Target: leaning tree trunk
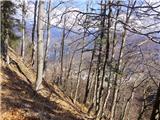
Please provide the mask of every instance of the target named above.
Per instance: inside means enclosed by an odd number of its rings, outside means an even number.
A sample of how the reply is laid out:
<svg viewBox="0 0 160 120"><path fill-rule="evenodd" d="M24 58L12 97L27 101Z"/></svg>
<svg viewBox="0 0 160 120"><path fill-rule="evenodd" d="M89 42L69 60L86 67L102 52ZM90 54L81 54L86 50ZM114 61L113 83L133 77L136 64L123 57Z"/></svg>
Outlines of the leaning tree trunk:
<svg viewBox="0 0 160 120"><path fill-rule="evenodd" d="M34 15L34 19L32 31L32 48L31 59L32 67L34 65L35 59L35 48L36 50L35 45L35 40L34 39L35 35L36 23L37 17L37 13L38 1L36 0L35 2Z"/></svg>
<svg viewBox="0 0 160 120"><path fill-rule="evenodd" d="M37 71L36 86L36 90L39 90L40 86L42 82L43 72L43 62L44 58L43 53L43 22L42 20L44 16L43 14L44 12L44 1L42 0L40 1L39 2L39 9L38 14L37 29Z"/></svg>

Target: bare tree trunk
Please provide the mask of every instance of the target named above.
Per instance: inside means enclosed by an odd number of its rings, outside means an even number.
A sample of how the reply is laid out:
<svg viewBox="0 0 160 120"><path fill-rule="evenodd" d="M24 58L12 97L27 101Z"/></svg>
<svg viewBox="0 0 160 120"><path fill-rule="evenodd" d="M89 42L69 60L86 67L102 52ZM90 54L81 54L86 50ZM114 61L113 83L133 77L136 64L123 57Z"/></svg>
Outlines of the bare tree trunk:
<svg viewBox="0 0 160 120"><path fill-rule="evenodd" d="M6 33L4 45L5 45L4 49L5 53L4 51L5 56L5 60L8 65L10 61L9 59L8 50L9 44L8 40L9 42L9 37L8 28L6 28Z"/></svg>
<svg viewBox="0 0 160 120"><path fill-rule="evenodd" d="M96 88L96 81L97 83L96 79L96 75L93 71L92 78L92 80L90 84L90 85L89 89L90 93L89 99L90 98L89 100L91 101L89 105L88 112L89 113L90 113L92 109L93 109L96 102L95 103L96 99L96 94L95 96L96 92L95 90ZM93 95L91 91L93 90Z"/></svg>
<svg viewBox="0 0 160 120"><path fill-rule="evenodd" d="M84 34L82 42L82 48L80 58L80 62L78 70L77 80L76 91L75 92L74 103L77 101L78 93L79 88L81 79L81 69L83 58L83 52L84 46L85 34L86 34L84 31Z"/></svg>
<svg viewBox="0 0 160 120"><path fill-rule="evenodd" d="M44 61L43 63L44 58L43 53L43 26L44 24L42 20L44 16L44 0L40 0L42 1L39 1L39 9L38 14L37 29L37 71L36 86L36 90L39 90L40 86L42 82L43 72L43 65Z"/></svg>
<svg viewBox="0 0 160 120"><path fill-rule="evenodd" d="M58 52L57 48L57 44L55 42L54 46L53 50L54 48L54 61L58 60L57 59L57 50Z"/></svg>
<svg viewBox="0 0 160 120"><path fill-rule="evenodd" d="M110 1L108 2L109 6L108 19L107 34L106 44L105 51L105 58L103 66L102 77L100 87L99 89L100 93L100 101L99 108L97 116L97 119L101 119L102 114L103 110L104 101L102 96L103 92L102 90L103 88L103 84L105 79L104 79L106 72L106 67L109 55L109 51L110 43L109 44L110 36L110 31L111 23L110 19L111 15L111 8ZM106 13L106 2L105 0L104 13L105 15Z"/></svg>
<svg viewBox="0 0 160 120"><path fill-rule="evenodd" d="M32 31L32 48L31 59L32 67L34 65L35 57L35 48L36 50L35 45L35 40L34 39L35 35L36 23L37 17L37 13L38 1L37 0L35 1L34 14L34 19Z"/></svg>
<svg viewBox="0 0 160 120"><path fill-rule="evenodd" d="M87 24L88 20L87 22L88 18L87 14L84 21L84 25L83 28L84 26L84 31L82 44L82 48L80 60L79 68L78 73L78 75L77 82L78 80L75 94L74 103L76 101L79 87L80 83L80 82L81 76L79 80L79 77L81 69L81 67L83 59L83 55L84 45L86 34L86 32L88 28L88 22ZM87 83L86 88L85 94L83 103L84 102L86 102L86 96L88 96L88 93L87 94L86 92L88 92L87 87L88 87L89 83L89 78L87 78ZM90 1L87 1L86 10L87 13L88 11L89 3L88 2ZM88 75L89 77L90 75L90 71ZM91 66L90 69L91 71Z"/></svg>
<svg viewBox="0 0 160 120"><path fill-rule="evenodd" d="M141 108L138 116L137 120L142 120L143 115L147 107L146 102L147 93L147 89L149 84L144 88L143 93L143 100Z"/></svg>
<svg viewBox="0 0 160 120"><path fill-rule="evenodd" d="M50 18L51 4L51 0L49 0L48 7L48 9L47 14L48 12L47 21L47 39L44 53L44 63L43 74L43 78L45 78L45 74L47 66L48 56L47 58L48 52L50 41Z"/></svg>
<svg viewBox="0 0 160 120"><path fill-rule="evenodd" d="M108 100L111 92L111 84L109 79L107 89L107 93L105 99L104 105L103 106L103 110L105 110L107 105Z"/></svg>
<svg viewBox="0 0 160 120"><path fill-rule="evenodd" d="M26 9L25 0L21 1L23 2L22 5L22 36L21 49L21 54L22 58L24 58L25 50L25 32L26 20L25 22Z"/></svg>
<svg viewBox="0 0 160 120"><path fill-rule="evenodd" d="M106 6L103 6L102 3L103 5L103 0L101 0L101 17L100 30L101 31L100 35L99 48L97 67L97 79L96 79L97 81L96 88L97 86L96 90L97 94L96 92L96 107L95 105L96 109L96 115L99 109L100 99L102 97L101 94L102 87L101 87L103 83L103 82L102 78L100 81L101 70L102 64L101 66L102 58L102 52L103 42L102 42L104 37L105 31L105 22L106 18L105 20L106 12Z"/></svg>
<svg viewBox="0 0 160 120"><path fill-rule="evenodd" d="M107 105L108 99L110 95L111 91L111 81L110 83L112 75L113 71L112 73L112 69L110 66L109 73L108 81L106 82L108 82L107 89L107 93L105 98L104 107L103 105L103 109L104 111ZM113 40L113 41L112 45L113 43L112 48L111 60L111 64L112 63L115 56L115 48L117 41L116 35L117 37L116 33L117 27L117 21L116 21L114 27ZM117 12L116 16L116 20L117 20L117 17L118 19L120 9L118 9Z"/></svg>
<svg viewBox="0 0 160 120"><path fill-rule="evenodd" d="M76 52L75 49L71 57L68 70L66 80L70 79L69 78L72 67L73 59Z"/></svg>
<svg viewBox="0 0 160 120"><path fill-rule="evenodd" d="M154 103L152 112L150 120L160 120L160 81L159 83L156 96L155 98L155 102Z"/></svg>
<svg viewBox="0 0 160 120"><path fill-rule="evenodd" d="M80 76L81 72L80 74L82 62L82 54L84 53L81 53L80 62L78 72L77 78L77 82L75 94L74 99L74 103L77 101L78 93L79 88L81 79L81 74Z"/></svg>
<svg viewBox="0 0 160 120"><path fill-rule="evenodd" d="M118 95L118 73L115 73L114 77L115 75L114 79L115 77L114 84L113 99L111 110L111 115L110 120L113 120L116 108L117 99ZM122 41L120 50L118 63L117 68L117 72L120 70L122 63L123 49L125 45L126 37L126 29L123 33Z"/></svg>
<svg viewBox="0 0 160 120"><path fill-rule="evenodd" d="M84 96L83 103L85 104L87 100L89 92L89 88L90 76L93 63L93 58L94 60L96 46L96 42L94 42L94 47L92 53L91 59L90 63L89 68L87 79L87 83L86 83ZM88 16L86 16L85 21L86 24L87 22L85 30L86 29L87 30L88 29L88 25L87 20L88 20ZM86 12L88 12L89 5L89 1L87 1Z"/></svg>
<svg viewBox="0 0 160 120"><path fill-rule="evenodd" d="M93 60L95 56L95 53L96 49L95 51L96 47L96 41L94 44L94 48L93 49L90 63L89 68L87 79L87 82L85 87L85 91L83 103L85 104L87 101L88 96L89 92L89 88L90 76L93 64Z"/></svg>
<svg viewBox="0 0 160 120"><path fill-rule="evenodd" d="M113 102L111 108L111 113L110 120L114 120L115 108L116 104L117 100L116 102L118 94L118 89L117 82L113 85L115 85L114 89Z"/></svg>
<svg viewBox="0 0 160 120"><path fill-rule="evenodd" d="M93 71L90 77L91 80L90 80L88 89L89 91L88 90L89 94L88 92L89 101L94 100L92 99L93 95L92 97L93 93L92 95L92 90L94 90L94 86L95 80L94 79L95 75L94 71ZM89 95L90 95L90 96L89 97ZM93 102L92 101L92 103L93 103Z"/></svg>
<svg viewBox="0 0 160 120"><path fill-rule="evenodd" d="M118 73L116 73L115 74L114 86L113 95L113 99L112 103L111 112L110 120L113 120L114 118L115 113L116 109L117 100L119 88L118 85ZM126 38L127 31L125 27L126 27L124 24L124 32L122 34L122 41L119 54L118 63L116 67L117 69L116 68L117 72L119 72L121 69L123 61L122 60L123 54L123 50L125 46ZM133 11L133 9L129 10L129 8L127 8L126 19L125 23L128 24L130 17ZM135 0L132 6L133 7L135 6L136 2ZM129 3L130 5L130 2Z"/></svg>
<svg viewBox="0 0 160 120"><path fill-rule="evenodd" d="M65 77L66 80L64 82L64 89L66 89L67 83L68 79L69 81L71 71L72 69L73 60L76 52L76 50L74 50L72 55L71 56L68 69L67 72L66 79ZM77 45L78 47L78 44Z"/></svg>
<svg viewBox="0 0 160 120"><path fill-rule="evenodd" d="M63 28L64 26L63 30L61 42L61 66L60 77L60 81L59 82L62 86L63 76L63 66L64 52L64 42L66 34L65 32L66 32L65 28L66 30L65 26L66 28L66 15L64 18Z"/></svg>
<svg viewBox="0 0 160 120"><path fill-rule="evenodd" d="M97 72L96 70L95 79L95 83L93 97L93 106L95 110L96 113L97 107L97 88L98 84L97 77Z"/></svg>
<svg viewBox="0 0 160 120"><path fill-rule="evenodd" d="M135 81L130 95L128 99L127 100L126 105L125 103L124 109L121 116L121 120L126 120L127 116L127 113L129 105L132 100L134 96L135 90L136 81Z"/></svg>

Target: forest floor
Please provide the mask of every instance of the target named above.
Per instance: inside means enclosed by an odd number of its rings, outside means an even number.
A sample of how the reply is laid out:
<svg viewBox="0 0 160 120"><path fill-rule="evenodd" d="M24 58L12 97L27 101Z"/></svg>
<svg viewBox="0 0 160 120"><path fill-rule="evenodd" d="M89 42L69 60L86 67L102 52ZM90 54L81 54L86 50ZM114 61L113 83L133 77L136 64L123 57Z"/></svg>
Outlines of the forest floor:
<svg viewBox="0 0 160 120"><path fill-rule="evenodd" d="M80 103L73 104L71 99L64 94L57 86L44 81L43 84L43 89L38 92L37 92L33 89L33 85L32 82L34 81L30 81L30 78L35 77L34 73L31 72L27 67L23 69L29 71L32 77L27 76L24 74L24 70L20 68L23 66L24 67L22 61L17 62L19 61L14 60L10 65L6 65L4 61L1 58L0 62L1 66L0 70L0 77L1 91L0 95L1 99L1 115L0 120L90 120L94 118L90 117L92 116L87 114L87 109L84 105L78 104ZM14 55L18 58L20 56ZM11 58L14 56L10 56Z"/></svg>

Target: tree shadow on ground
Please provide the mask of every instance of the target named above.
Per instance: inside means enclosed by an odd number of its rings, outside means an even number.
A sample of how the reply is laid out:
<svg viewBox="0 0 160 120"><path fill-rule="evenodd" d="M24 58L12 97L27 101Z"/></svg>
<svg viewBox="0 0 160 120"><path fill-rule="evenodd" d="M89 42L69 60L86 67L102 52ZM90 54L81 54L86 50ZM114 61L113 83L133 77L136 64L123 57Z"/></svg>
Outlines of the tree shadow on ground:
<svg viewBox="0 0 160 120"><path fill-rule="evenodd" d="M8 110L9 109L16 108L21 109L25 111L29 114L28 117L28 119L32 119L33 115L35 118L35 119L52 120L79 120L78 118L69 112L62 109L54 102L49 100L43 96L39 94L33 89L31 85L26 82L19 77L16 72L12 71L7 67L2 67L1 72L2 70L4 74L7 75L7 82L2 83L2 91L8 91L7 95L2 95L1 102L2 100L2 109Z"/></svg>

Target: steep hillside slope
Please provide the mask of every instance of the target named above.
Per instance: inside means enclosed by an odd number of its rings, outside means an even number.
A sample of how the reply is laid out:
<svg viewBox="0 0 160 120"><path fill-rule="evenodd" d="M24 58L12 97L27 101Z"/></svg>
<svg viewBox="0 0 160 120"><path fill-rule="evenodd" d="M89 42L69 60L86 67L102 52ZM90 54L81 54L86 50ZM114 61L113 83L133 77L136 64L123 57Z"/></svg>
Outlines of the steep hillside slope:
<svg viewBox="0 0 160 120"><path fill-rule="evenodd" d="M1 66L0 78L1 90L1 116L0 120L87 120L92 118L87 114L87 110L84 106L77 103L76 105L72 103L72 100L64 94L63 93L56 85L49 83L44 80L43 84L43 88L37 93L33 88L33 84L35 81L35 75L34 71L25 64L24 63L22 59L11 49L9 51L9 55L11 59L11 61L10 65L6 65L2 59L0 60Z"/></svg>

